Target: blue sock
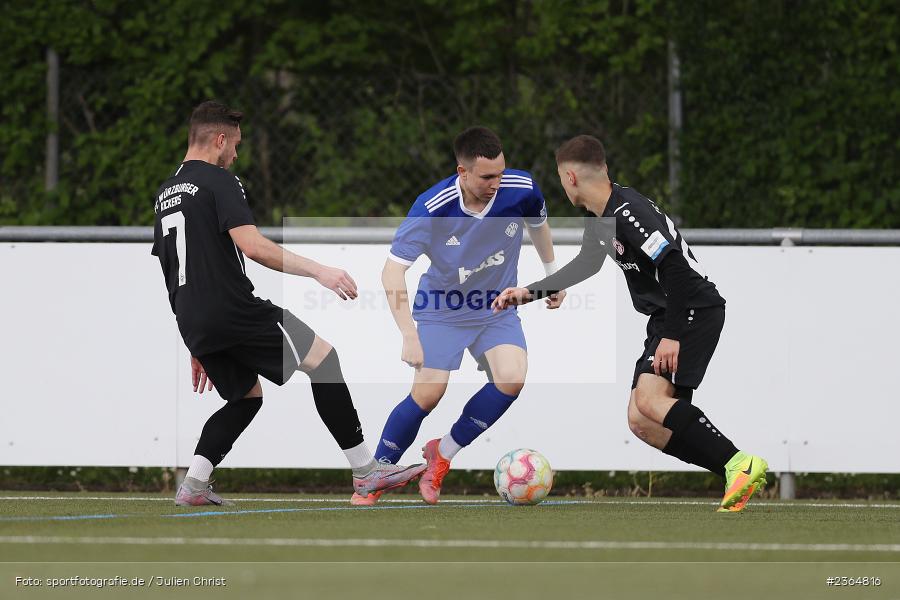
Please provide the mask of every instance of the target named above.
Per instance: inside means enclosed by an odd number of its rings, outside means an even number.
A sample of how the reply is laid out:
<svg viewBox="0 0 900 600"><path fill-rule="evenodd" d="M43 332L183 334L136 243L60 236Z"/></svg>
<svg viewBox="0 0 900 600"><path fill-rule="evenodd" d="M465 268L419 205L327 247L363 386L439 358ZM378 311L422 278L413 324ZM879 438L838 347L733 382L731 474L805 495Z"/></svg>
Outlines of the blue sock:
<svg viewBox="0 0 900 600"><path fill-rule="evenodd" d="M451 429L451 437L461 446L466 447L499 419L513 403L517 397L504 394L492 383L488 383L477 392L466 404L460 417Z"/></svg>
<svg viewBox="0 0 900 600"><path fill-rule="evenodd" d="M411 395L409 395L393 409L386 422L379 442L374 455L376 460L385 460L396 464L404 453L414 441L423 420L429 414L416 404Z"/></svg>

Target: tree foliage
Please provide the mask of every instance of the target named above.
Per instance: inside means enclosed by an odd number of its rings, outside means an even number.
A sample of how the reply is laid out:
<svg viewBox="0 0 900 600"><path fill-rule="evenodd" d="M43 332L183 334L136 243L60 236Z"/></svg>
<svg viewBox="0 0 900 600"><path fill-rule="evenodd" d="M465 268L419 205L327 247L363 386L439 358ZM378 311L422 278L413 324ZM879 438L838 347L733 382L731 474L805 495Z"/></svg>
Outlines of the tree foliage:
<svg viewBox="0 0 900 600"><path fill-rule="evenodd" d="M687 222L713 227L754 227L789 226L886 228L900 226L900 136L900 57L897 50L900 31L895 3L888 1L839 1L803 3L759 2L728 3L728 9L709 1L684 3L675 30L684 67L686 122L683 138L685 192L684 215Z"/></svg>
<svg viewBox="0 0 900 600"><path fill-rule="evenodd" d="M666 204L670 199L668 168L667 44L672 39L681 56L685 104L679 212L689 226L900 226L897 165L898 97L897 15L888 1L785 4L678 2L662 0L382 0L285 0L143 3L120 0L13 0L0 21L0 115L0 224L148 224L153 191L184 156L187 117L195 104L213 96L247 112L237 171L243 175L260 224L277 224L285 216L375 216L404 214L417 194L455 169L450 149L453 136L466 125L483 124L494 128L504 141L508 165L533 171L551 203L551 214L572 214L555 175L553 150L562 140L579 133L597 134L607 145L613 177ZM57 50L62 66L60 186L54 193L43 192L46 115L46 48Z"/></svg>

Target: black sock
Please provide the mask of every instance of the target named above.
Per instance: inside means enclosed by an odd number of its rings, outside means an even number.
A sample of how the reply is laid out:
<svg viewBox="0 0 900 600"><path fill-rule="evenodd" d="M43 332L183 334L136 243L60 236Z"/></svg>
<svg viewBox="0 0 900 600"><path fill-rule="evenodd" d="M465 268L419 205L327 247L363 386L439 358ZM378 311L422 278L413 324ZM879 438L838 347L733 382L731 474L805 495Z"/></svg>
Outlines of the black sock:
<svg viewBox="0 0 900 600"><path fill-rule="evenodd" d="M345 450L359 445L364 441L362 428L348 388L344 380L336 350L332 349L315 370L309 372L315 405L321 419L341 448Z"/></svg>
<svg viewBox="0 0 900 600"><path fill-rule="evenodd" d="M669 441L661 451L684 462L698 466L708 470L724 478L725 471L723 466L716 468L711 464L707 464L702 455L698 455L689 444L686 444L684 440L677 437L673 434Z"/></svg>
<svg viewBox="0 0 900 600"><path fill-rule="evenodd" d="M662 451L684 461L704 468L723 477L725 476L725 466L738 450L731 441L715 428L701 410L684 400L678 399L664 419L663 426L673 431L670 441Z"/></svg>
<svg viewBox="0 0 900 600"><path fill-rule="evenodd" d="M262 405L262 397L254 397L229 402L209 418L204 426L194 453L208 459L214 466L218 465L231 449L233 444L254 418Z"/></svg>

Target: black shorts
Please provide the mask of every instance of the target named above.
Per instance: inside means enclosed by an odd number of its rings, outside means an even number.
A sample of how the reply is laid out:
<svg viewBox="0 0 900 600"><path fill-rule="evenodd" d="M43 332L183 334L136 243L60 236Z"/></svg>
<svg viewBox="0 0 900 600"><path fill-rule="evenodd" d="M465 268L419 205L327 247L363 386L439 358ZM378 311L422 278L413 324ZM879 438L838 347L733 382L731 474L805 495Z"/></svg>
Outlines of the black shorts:
<svg viewBox="0 0 900 600"><path fill-rule="evenodd" d="M685 390L686 399L690 400L690 390L698 389L718 343L725 319L725 306L690 309L684 315L687 325L680 339L677 373L673 374L664 373L663 376L670 380L677 388ZM652 315L647 323L647 338L644 343L644 351L636 362L632 386L633 390L636 386L639 375L643 373L654 374L652 358L661 339L660 335L665 319L665 312Z"/></svg>
<svg viewBox="0 0 900 600"><path fill-rule="evenodd" d="M244 398L254 385L260 375L279 386L288 381L310 349L315 338L313 330L287 310L283 310L283 321L261 324L260 333L234 346L215 352L197 357L221 396L228 402Z"/></svg>

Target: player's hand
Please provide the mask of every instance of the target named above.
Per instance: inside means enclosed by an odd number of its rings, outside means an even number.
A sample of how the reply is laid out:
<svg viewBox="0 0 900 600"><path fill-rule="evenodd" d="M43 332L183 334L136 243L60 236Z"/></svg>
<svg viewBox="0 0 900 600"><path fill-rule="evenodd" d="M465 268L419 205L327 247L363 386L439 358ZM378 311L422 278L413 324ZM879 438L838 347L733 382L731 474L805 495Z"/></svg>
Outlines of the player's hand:
<svg viewBox="0 0 900 600"><path fill-rule="evenodd" d="M341 269L322 265L320 272L314 277L322 286L335 292L342 300L353 299L357 298L357 287L356 283L348 273Z"/></svg>
<svg viewBox="0 0 900 600"><path fill-rule="evenodd" d="M660 342L654 354L654 359L653 363L655 375L660 375L663 373L676 373L678 364L678 355L680 348L680 342L673 339L663 338Z"/></svg>
<svg viewBox="0 0 900 600"><path fill-rule="evenodd" d="M200 362L196 358L192 356L190 361L192 374L193 391L202 394L207 387L209 391L213 390L214 386L212 381L208 377L207 373Z"/></svg>
<svg viewBox="0 0 900 600"><path fill-rule="evenodd" d="M529 302L533 299L527 288L506 288L492 303L493 313L497 313L511 306L520 305Z"/></svg>
<svg viewBox="0 0 900 600"><path fill-rule="evenodd" d="M420 341L417 332L408 335L404 335L401 356L401 360L417 370L423 367L424 361L424 352Z"/></svg>
<svg viewBox="0 0 900 600"><path fill-rule="evenodd" d="M545 299L546 305L548 309L556 309L560 307L563 301L566 296L566 292L564 290L552 295Z"/></svg>

